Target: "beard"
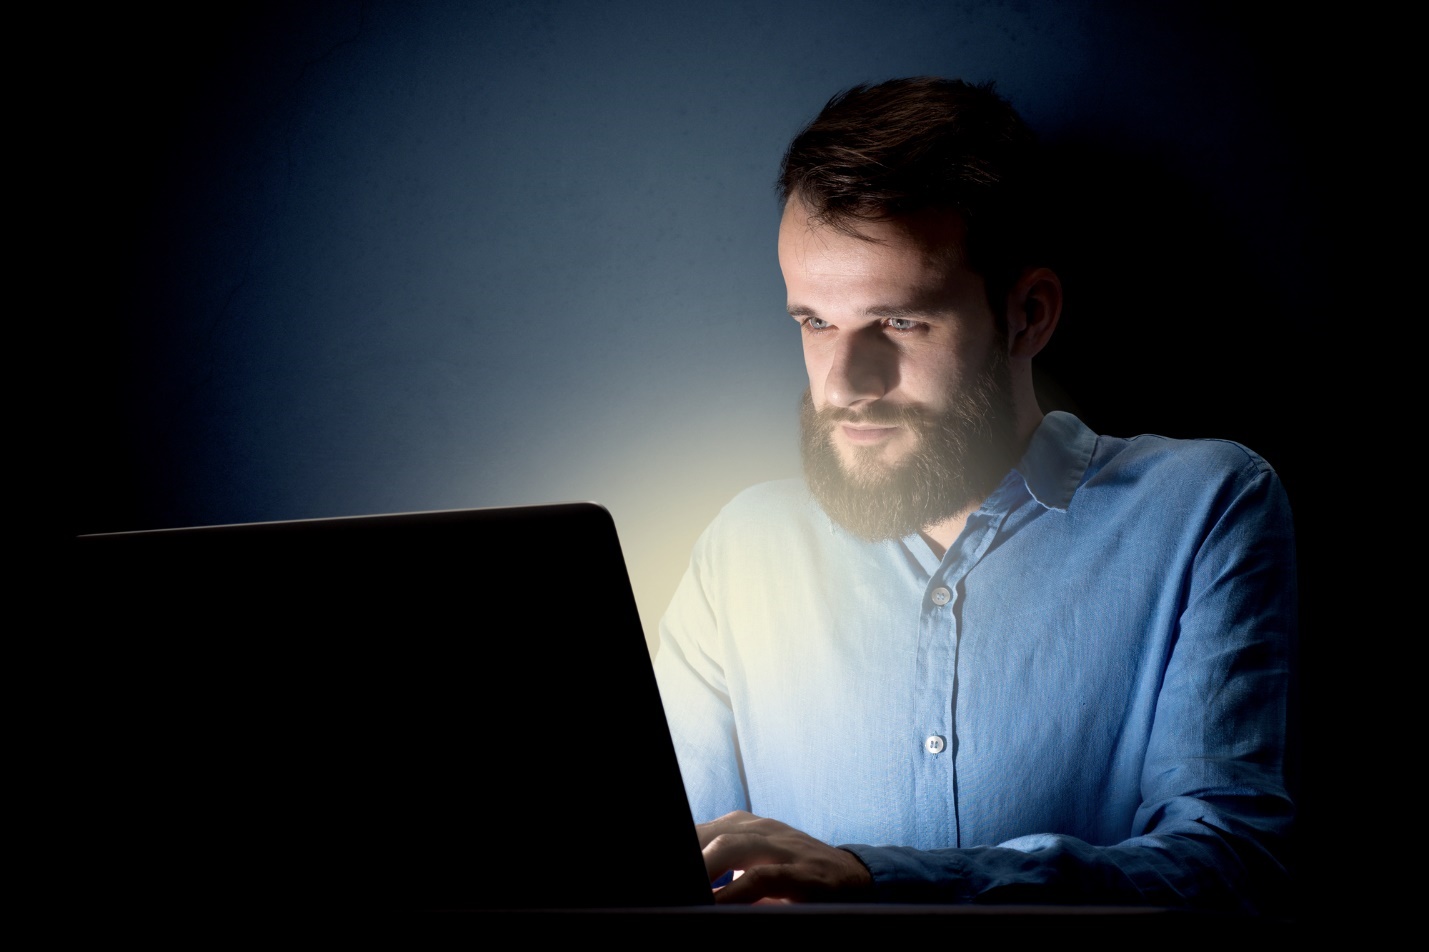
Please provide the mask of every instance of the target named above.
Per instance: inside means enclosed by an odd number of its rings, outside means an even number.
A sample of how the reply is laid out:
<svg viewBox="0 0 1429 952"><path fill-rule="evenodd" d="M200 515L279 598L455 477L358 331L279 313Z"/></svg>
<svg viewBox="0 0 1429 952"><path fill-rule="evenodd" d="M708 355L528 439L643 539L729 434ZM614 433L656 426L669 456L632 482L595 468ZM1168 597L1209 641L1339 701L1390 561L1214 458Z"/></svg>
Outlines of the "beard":
<svg viewBox="0 0 1429 952"><path fill-rule="evenodd" d="M810 392L806 390L801 403L801 445L805 477L813 495L830 518L864 540L872 542L900 539L941 522L986 498L1016 462L1019 452L1007 354L995 346L989 360L971 381L951 394L948 408L936 413L919 406L873 403L860 410L832 407L815 410ZM880 458L884 447L850 447L851 457L846 464L834 442L834 429L844 422L905 427L915 438L913 450L891 463Z"/></svg>

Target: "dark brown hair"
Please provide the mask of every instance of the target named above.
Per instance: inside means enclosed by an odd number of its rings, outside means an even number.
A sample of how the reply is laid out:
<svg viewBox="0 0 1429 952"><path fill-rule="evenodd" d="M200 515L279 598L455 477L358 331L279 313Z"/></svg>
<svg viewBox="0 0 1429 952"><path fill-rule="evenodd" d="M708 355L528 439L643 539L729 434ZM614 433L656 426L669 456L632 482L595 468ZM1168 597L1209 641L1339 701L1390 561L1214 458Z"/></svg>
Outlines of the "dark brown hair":
<svg viewBox="0 0 1429 952"><path fill-rule="evenodd" d="M965 253L968 266L983 277L993 312L1002 317L1007 294L1024 267L1034 264L1042 231L1035 218L1041 203L1036 200L1037 144L1034 135L1007 101L997 95L991 82L977 85L954 79L915 77L853 87L835 95L791 143L783 159L777 188L782 206L795 196L810 209L812 219L859 238L858 223L887 220L928 210L945 210L960 214L966 229Z"/></svg>

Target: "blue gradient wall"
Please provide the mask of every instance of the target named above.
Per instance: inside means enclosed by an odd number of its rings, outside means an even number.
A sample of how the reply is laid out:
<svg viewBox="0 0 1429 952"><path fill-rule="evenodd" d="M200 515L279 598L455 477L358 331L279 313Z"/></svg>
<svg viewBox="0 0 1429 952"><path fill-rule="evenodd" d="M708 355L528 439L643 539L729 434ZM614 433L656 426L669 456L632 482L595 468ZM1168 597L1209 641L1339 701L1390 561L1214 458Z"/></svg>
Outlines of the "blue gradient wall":
<svg viewBox="0 0 1429 952"><path fill-rule="evenodd" d="M1295 52L1216 4L820 2L399 3L379 2L218 7L176 44L155 39L174 24L116 19L100 54L99 120L118 159L97 181L101 237L113 250L104 307L90 334L89 397L78 431L87 450L75 516L82 531L590 499L607 505L620 527L649 636L697 533L723 502L750 482L797 474L796 403L805 379L776 264L773 181L784 144L832 93L850 84L922 72L994 81L1047 139L1087 170L1065 224L1083 256L1072 261L1067 318L1046 363L1050 388L1105 429L1240 437L1273 458L1294 488L1298 436L1279 425L1302 370L1267 359L1284 328L1317 333L1303 250L1312 221L1303 199L1285 71ZM553 539L550 571L571 556Z"/></svg>

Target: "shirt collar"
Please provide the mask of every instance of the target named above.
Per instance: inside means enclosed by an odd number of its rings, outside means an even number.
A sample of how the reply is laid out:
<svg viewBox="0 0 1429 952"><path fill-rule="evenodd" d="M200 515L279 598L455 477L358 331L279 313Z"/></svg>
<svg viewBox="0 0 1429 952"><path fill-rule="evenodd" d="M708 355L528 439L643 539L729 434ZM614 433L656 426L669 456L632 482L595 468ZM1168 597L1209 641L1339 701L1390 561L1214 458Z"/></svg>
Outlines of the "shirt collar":
<svg viewBox="0 0 1429 952"><path fill-rule="evenodd" d="M1015 468L1034 498L1046 508L1061 510L1069 508L1073 495L1082 482L1097 441L1097 435L1072 414L1062 411L1054 411L1045 415L1034 434L1023 457Z"/></svg>

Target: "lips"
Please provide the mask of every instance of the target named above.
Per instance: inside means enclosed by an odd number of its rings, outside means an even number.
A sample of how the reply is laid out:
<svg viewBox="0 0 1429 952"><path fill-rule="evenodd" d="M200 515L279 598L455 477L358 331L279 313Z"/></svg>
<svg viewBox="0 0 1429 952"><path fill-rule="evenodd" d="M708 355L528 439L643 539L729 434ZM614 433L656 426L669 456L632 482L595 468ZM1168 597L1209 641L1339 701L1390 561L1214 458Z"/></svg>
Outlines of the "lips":
<svg viewBox="0 0 1429 952"><path fill-rule="evenodd" d="M851 443L858 445L871 445L880 443L892 438L901 428L897 426L883 426L855 425L843 422L839 427L845 438Z"/></svg>

